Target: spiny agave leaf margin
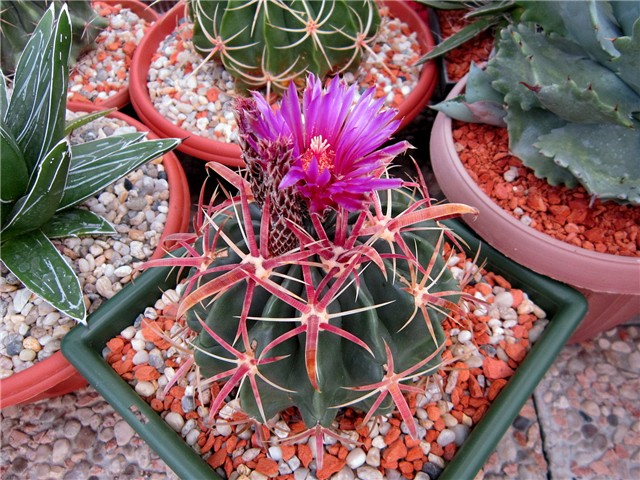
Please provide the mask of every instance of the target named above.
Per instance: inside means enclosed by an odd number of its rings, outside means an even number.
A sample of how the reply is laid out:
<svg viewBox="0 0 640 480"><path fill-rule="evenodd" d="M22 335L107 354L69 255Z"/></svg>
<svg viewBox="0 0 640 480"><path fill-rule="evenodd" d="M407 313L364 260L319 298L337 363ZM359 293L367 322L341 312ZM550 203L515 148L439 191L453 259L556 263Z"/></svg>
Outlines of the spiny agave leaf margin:
<svg viewBox="0 0 640 480"><path fill-rule="evenodd" d="M64 136L64 123L68 81L68 59L71 40L70 20L66 3L62 8L56 22L55 4L52 4L34 30L18 62L14 79L14 88L6 113L6 118L11 120L10 128L22 150L30 170L34 170L38 163L43 159L46 152Z"/></svg>
<svg viewBox="0 0 640 480"><path fill-rule="evenodd" d="M89 142L71 147L72 159L64 195L58 207L58 211L74 206L118 180L143 164L157 158L173 149L181 142L177 139L150 140L139 142L146 134L139 133L106 138Z"/></svg>
<svg viewBox="0 0 640 480"><path fill-rule="evenodd" d="M79 281L75 273L44 233L40 229L14 238L2 245L0 252L0 258L8 269L31 291L65 314L82 324L86 324L86 311Z"/></svg>

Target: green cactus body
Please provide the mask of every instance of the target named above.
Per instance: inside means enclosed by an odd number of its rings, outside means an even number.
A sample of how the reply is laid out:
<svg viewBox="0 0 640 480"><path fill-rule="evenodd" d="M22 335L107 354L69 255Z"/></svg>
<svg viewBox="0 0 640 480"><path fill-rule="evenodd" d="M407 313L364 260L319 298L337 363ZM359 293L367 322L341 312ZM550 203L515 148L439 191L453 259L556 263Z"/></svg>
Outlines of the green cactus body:
<svg viewBox="0 0 640 480"><path fill-rule="evenodd" d="M73 35L70 54L71 64L75 62L94 42L99 33L108 25L107 20L98 15L91 5L91 0L75 0L71 1L51 0L1 0L0 5L0 48L3 72L8 73L14 71L19 57L26 45L29 36L51 3L61 4L65 2L68 6Z"/></svg>
<svg viewBox="0 0 640 480"><path fill-rule="evenodd" d="M253 418L264 422L286 408L296 405L307 427L330 426L341 405L351 404L359 410L369 410L377 399L376 394L360 400L364 395L376 393L374 387L361 391L352 388L376 384L383 380L391 359L387 358L386 344L393 357L393 373L412 371L408 377L436 369L441 359L436 355L445 340L441 324L444 313L419 297L422 292L409 288L416 283L414 264L402 255L394 259L389 244L382 239L371 244L384 259L384 270L373 264L360 265L324 310L307 315L260 287L256 287L247 316L248 341L255 349L255 356L261 358L275 357L279 359L258 367L263 378L257 378L257 396L248 380L242 384L239 393L242 408ZM212 377L229 370L234 360L227 350L205 330L198 319L237 350L244 351L243 342L238 335L247 287L247 283L238 283L211 301L206 300L195 306L188 313L188 324L199 334L194 342L195 359L204 377ZM454 292L449 299L456 303L459 287L446 268L440 252L442 228L432 221L415 225L417 230L403 233L402 238L414 256L426 266L430 260L434 261L432 274L441 276L429 293ZM296 297L305 305L311 305L303 283L310 281L321 286L327 274L321 258L314 256L301 263L308 263L309 274L305 278L301 264L282 265L274 278L283 290ZM241 226L233 209L229 208L212 221L222 221L227 238L242 250L247 248ZM221 272L200 278L198 283L207 284L225 271L224 266L241 263L240 257L231 252L214 263ZM311 328L313 321L326 321L325 313L330 319L330 324L358 338L366 348L332 331ZM252 204L251 213L256 236L260 227L260 209ZM376 414L389 412L392 404L390 397L376 407ZM310 357L309 337L318 334L317 349ZM267 347L283 335L291 337L266 351ZM318 296L320 301L333 284L330 280ZM408 207L406 203L396 205L395 214ZM428 319L424 316L420 304L426 308ZM366 237L353 248L364 245ZM310 368L309 361L317 364Z"/></svg>
<svg viewBox="0 0 640 480"><path fill-rule="evenodd" d="M190 17L194 24L193 42L197 50L204 56L221 62L225 68L235 79L240 88L260 88L269 85L281 90L291 81L302 82L307 72L312 72L322 78L327 75L357 68L363 49L373 39L379 24L379 14L374 0L348 1L344 0L318 1L297 0L287 1L189 0L187 4Z"/></svg>

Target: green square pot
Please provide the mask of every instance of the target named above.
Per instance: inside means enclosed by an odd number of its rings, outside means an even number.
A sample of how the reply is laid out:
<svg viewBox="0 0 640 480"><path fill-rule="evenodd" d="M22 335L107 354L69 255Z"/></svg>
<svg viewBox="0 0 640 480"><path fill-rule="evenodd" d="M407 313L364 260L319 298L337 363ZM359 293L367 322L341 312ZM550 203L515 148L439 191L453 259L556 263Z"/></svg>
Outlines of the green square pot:
<svg viewBox="0 0 640 480"><path fill-rule="evenodd" d="M481 248L480 262L486 258L488 269L506 278L513 286L527 292L532 300L547 312L547 316L551 321L507 384L440 476L440 480L473 478L481 468L575 329L587 311L586 299L572 288L537 274L511 261L475 237L466 226L458 222L445 222L459 234L469 246L471 253ZM89 318L88 327L78 326L65 336L62 345L63 354L91 384L181 478L220 478L207 464L102 358L102 351L108 341L134 322L135 318L148 306L153 304L165 289L175 286L177 279L176 269L155 268L146 271L114 297L117 301L110 302L109 308L102 308Z"/></svg>

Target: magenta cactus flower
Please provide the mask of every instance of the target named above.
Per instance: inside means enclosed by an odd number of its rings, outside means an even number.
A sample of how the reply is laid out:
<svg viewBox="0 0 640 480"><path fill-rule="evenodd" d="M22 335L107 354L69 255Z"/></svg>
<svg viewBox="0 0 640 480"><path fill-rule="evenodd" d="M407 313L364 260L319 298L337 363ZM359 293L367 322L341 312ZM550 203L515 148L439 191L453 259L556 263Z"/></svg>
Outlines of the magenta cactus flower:
<svg viewBox="0 0 640 480"><path fill-rule="evenodd" d="M320 79L309 74L301 105L294 84L284 93L280 109L274 111L261 94L255 92L252 99L242 101L238 112L241 135L247 140L244 153L246 162L270 163L276 150L275 144L287 143L291 165L278 186L281 190L292 186L305 199L310 212L322 214L329 209L335 210L344 209L351 212L359 210L371 200L371 191L398 188L401 184L400 180L383 177L387 166L394 157L406 151L410 146L405 140L381 149L398 127L400 121L394 119L396 110L382 108L383 99L373 100L373 86L356 100L357 85L348 86L336 76L323 90Z"/></svg>
<svg viewBox="0 0 640 480"><path fill-rule="evenodd" d="M281 104L273 108L260 94L238 100L236 107L247 171L244 176L216 163L207 165L240 192L219 202L201 202L201 213L197 218L195 235L174 238L185 248L185 257L154 260L147 265L174 265L191 269L177 316L185 314L191 331L192 357L183 363L197 365L206 382L225 381L211 407L211 416L235 395L252 423L265 423L283 410L295 406L308 428L288 440L299 441L313 436L318 449L317 464L321 468L324 435L342 439L333 422L339 408L349 405L366 413L366 420L397 408L413 437L419 435L403 392L417 392L413 379L438 370L445 337L440 323L450 312L461 311L456 302L465 296L447 268L443 245L450 232L438 220L477 211L461 204L432 205L422 178L408 184L388 177L387 168L393 157L410 147L405 141L382 147L398 126L394 110L383 110L369 91L356 100L356 91L335 78L324 89L316 78L310 75L300 103L293 85L285 94Z"/></svg>

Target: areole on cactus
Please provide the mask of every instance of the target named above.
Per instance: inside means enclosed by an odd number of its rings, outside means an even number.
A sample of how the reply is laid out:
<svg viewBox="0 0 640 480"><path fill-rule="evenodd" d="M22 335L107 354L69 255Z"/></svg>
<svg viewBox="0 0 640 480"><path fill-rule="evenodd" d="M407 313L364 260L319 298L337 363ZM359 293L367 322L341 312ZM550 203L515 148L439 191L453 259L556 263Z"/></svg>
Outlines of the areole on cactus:
<svg viewBox="0 0 640 480"><path fill-rule="evenodd" d="M255 89L265 87L283 91L291 81L298 83L300 88L306 72L314 73L321 78L357 68L362 53L372 41L377 31L380 19L375 0L279 0L273 1L257 0L187 0L187 8L194 25L193 41L196 48L205 58L220 61L234 78L238 87Z"/></svg>
<svg viewBox="0 0 640 480"><path fill-rule="evenodd" d="M273 110L259 93L236 103L246 169L246 177L216 163L207 165L238 189L239 195L200 205L195 234L172 237L186 249L186 256L149 261L146 266L174 266L191 268L177 315L185 315L192 332L193 357L184 362L187 369L195 362L207 382L226 380L209 411L213 417L232 392L237 392L243 410L255 421L264 423L285 408L296 407L308 430L294 438L314 436L319 447L324 434L338 436L331 425L340 408L349 405L367 412L365 419L390 411L395 403L412 436L418 433L403 392L417 392L410 380L437 371L445 337L440 323L449 312L459 311L458 300L464 295L447 269L443 251L445 239L454 235L438 220L477 211L462 204L431 205L423 180L406 183L387 177L387 168L393 157L410 146L403 141L382 147L395 130L394 111L383 111L368 91L355 101L354 90L335 77L324 90L319 79L310 74L300 105L294 85L284 94L280 107Z"/></svg>

